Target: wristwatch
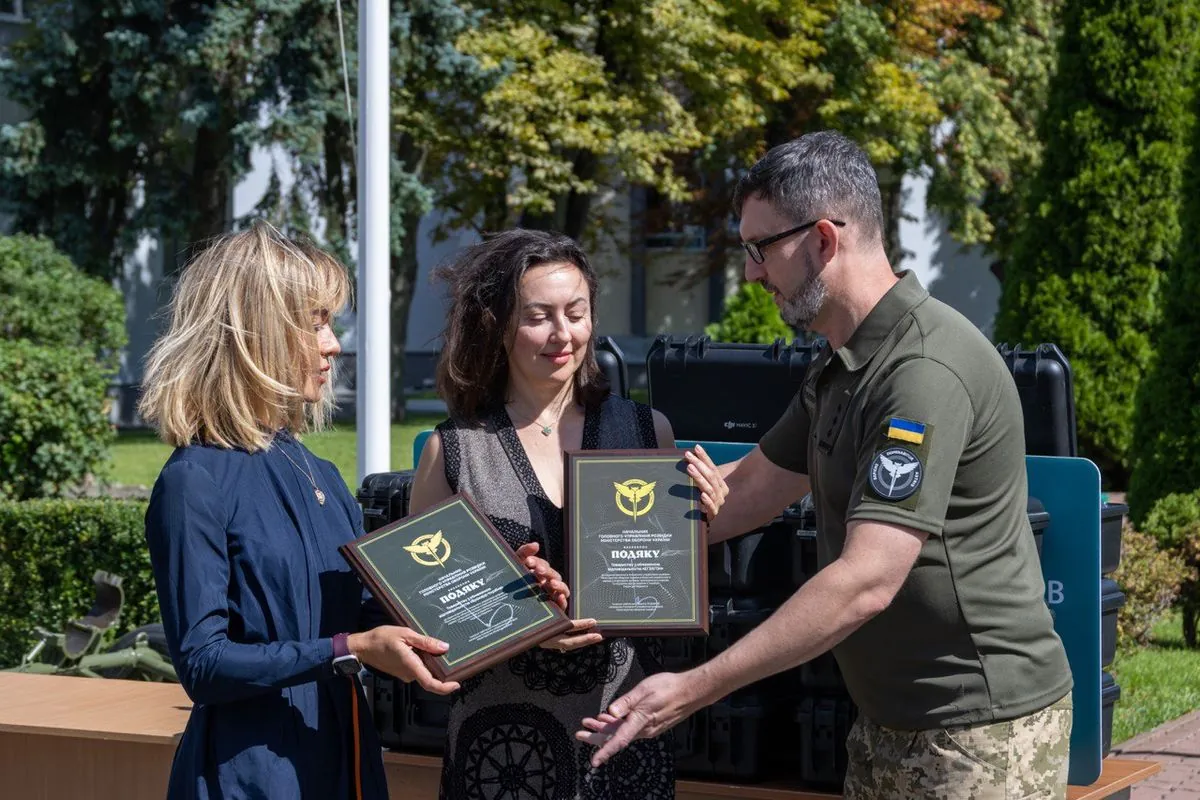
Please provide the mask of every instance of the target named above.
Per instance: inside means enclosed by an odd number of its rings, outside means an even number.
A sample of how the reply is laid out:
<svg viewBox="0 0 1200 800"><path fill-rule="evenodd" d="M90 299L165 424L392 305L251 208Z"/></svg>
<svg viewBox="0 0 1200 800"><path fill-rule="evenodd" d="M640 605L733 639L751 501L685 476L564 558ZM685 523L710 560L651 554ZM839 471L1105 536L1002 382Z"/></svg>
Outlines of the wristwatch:
<svg viewBox="0 0 1200 800"><path fill-rule="evenodd" d="M332 663L335 673L344 676L351 676L356 675L361 671L362 667L360 660L350 652L347 643L348 633L338 633L332 638L334 655Z"/></svg>

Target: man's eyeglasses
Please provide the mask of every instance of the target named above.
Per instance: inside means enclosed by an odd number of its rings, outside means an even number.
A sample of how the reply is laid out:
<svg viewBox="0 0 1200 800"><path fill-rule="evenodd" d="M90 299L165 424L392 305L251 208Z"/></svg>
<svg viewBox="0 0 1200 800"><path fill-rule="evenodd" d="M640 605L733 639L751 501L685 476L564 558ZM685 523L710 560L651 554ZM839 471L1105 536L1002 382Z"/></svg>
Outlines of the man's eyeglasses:
<svg viewBox="0 0 1200 800"><path fill-rule="evenodd" d="M741 245L756 264L762 264L764 260L763 250L768 246L783 239L812 227L818 223L820 218L785 231L754 241L742 241ZM840 227L845 225L844 221L830 219L830 223Z"/></svg>

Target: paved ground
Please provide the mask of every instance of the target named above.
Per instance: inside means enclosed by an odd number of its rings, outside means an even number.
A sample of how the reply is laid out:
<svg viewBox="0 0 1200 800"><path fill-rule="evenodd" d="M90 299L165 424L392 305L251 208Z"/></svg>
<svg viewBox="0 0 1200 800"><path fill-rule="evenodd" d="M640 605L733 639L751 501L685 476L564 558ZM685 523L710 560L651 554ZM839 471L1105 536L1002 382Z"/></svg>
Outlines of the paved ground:
<svg viewBox="0 0 1200 800"><path fill-rule="evenodd" d="M1200 800L1200 709L1131 739L1113 749L1113 754L1134 759L1156 761L1163 765L1161 772L1134 787L1130 800Z"/></svg>

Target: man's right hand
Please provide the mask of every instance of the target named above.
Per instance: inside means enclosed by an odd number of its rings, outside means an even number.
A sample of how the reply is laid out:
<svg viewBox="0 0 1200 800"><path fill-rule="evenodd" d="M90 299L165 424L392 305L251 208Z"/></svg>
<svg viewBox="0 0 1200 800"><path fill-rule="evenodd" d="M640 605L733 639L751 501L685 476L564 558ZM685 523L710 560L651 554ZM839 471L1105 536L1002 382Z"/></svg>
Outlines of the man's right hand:
<svg viewBox="0 0 1200 800"><path fill-rule="evenodd" d="M407 627L384 625L365 632L351 634L346 641L349 651L367 665L379 671L396 677L406 682L417 682L422 688L435 694L448 695L461 687L458 682L444 682L435 678L415 651L419 650L436 655L443 655L449 648L445 642L418 633Z"/></svg>

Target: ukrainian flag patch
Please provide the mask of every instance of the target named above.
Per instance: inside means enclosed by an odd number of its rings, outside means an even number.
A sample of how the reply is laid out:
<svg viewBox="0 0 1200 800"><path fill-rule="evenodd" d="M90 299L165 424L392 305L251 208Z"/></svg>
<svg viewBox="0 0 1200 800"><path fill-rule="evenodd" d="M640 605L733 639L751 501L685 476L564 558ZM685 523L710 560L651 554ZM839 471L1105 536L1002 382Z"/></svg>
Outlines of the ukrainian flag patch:
<svg viewBox="0 0 1200 800"><path fill-rule="evenodd" d="M886 433L887 438L908 442L919 446L924 440L926 429L925 424L899 418L890 418Z"/></svg>

